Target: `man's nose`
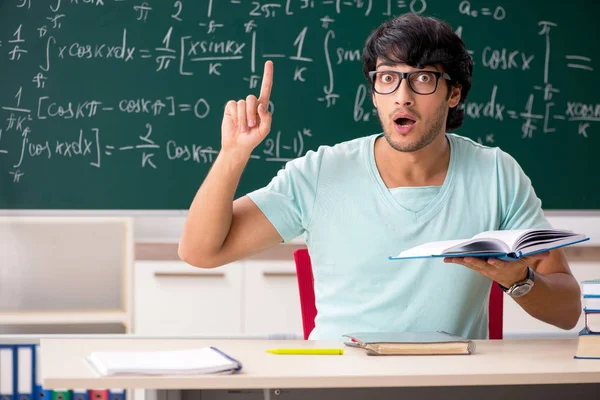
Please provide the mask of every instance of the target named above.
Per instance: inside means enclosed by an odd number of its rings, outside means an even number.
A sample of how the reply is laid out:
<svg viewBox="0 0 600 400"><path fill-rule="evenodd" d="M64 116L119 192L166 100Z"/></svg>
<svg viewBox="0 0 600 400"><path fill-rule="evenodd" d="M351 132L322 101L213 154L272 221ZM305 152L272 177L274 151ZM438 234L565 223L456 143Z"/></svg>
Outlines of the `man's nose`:
<svg viewBox="0 0 600 400"><path fill-rule="evenodd" d="M395 102L400 106L409 106L414 105L415 94L409 86L407 79L402 79L398 88L394 94L395 98Z"/></svg>

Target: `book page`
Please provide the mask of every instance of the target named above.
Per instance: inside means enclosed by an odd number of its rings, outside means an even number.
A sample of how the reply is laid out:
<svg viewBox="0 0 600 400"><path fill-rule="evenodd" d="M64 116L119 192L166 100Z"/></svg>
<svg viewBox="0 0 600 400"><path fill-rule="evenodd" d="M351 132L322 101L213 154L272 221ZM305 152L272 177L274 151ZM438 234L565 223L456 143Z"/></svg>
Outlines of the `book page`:
<svg viewBox="0 0 600 400"><path fill-rule="evenodd" d="M516 251L516 244L521 236L528 232L535 231L532 229L524 229L522 230L502 230L488 231L482 232L474 236L473 235L473 239L486 239L490 238L499 240L503 242L508 246L511 251Z"/></svg>
<svg viewBox="0 0 600 400"><path fill-rule="evenodd" d="M465 242L465 239L461 239L459 240L453 240L430 242L411 248L400 253L397 257L419 257L435 255L441 255L446 250L460 244Z"/></svg>
<svg viewBox="0 0 600 400"><path fill-rule="evenodd" d="M523 235L518 242L518 248L519 248L533 244L549 243L553 241L559 240L570 237L583 237L583 235L578 235L571 231L561 230L551 230L546 229L542 230L538 230L530 231Z"/></svg>
<svg viewBox="0 0 600 400"><path fill-rule="evenodd" d="M526 255L543 251L550 249L567 246L568 245L579 242L584 240L585 236L583 235L576 235L574 236L560 239L552 240L547 240L539 242L534 242L530 244L526 244L518 249L525 255Z"/></svg>
<svg viewBox="0 0 600 400"><path fill-rule="evenodd" d="M471 254L501 254L510 253L511 249L502 241L497 239L487 239L472 239L444 251L444 254L457 255L457 256Z"/></svg>

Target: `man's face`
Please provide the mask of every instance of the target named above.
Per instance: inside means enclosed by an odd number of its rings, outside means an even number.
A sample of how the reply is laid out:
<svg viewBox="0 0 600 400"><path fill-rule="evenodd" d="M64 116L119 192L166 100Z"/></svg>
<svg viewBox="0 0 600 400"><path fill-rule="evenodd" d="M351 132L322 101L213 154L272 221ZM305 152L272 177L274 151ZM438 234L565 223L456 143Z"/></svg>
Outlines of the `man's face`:
<svg viewBox="0 0 600 400"><path fill-rule="evenodd" d="M373 93L373 101L378 111L379 118L387 141L391 147L398 151L407 152L414 152L427 146L437 137L444 132L449 108L457 105L460 98L460 88L451 88L444 78L439 78L436 90L430 94L419 94L410 89L407 79L402 79L398 88L390 94L383 94ZM422 69L416 69L404 64L391 64L378 59L376 71L384 70L401 72L424 71L431 71L444 72L441 68L434 66L428 66ZM435 88L435 76L428 74L420 74L411 76L412 87L419 91L426 92L432 83ZM390 88L394 87L393 79L398 79L397 75L378 74L376 78L383 80L384 85L390 82Z"/></svg>

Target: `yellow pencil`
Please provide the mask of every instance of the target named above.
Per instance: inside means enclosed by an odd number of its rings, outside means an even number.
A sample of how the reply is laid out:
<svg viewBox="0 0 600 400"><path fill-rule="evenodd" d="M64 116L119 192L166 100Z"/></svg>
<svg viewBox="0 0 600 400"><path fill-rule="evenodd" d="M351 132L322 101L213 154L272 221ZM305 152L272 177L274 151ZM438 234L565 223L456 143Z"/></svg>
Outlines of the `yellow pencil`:
<svg viewBox="0 0 600 400"><path fill-rule="evenodd" d="M344 350L340 348L280 348L278 349L270 349L266 351L273 354L301 355L343 355Z"/></svg>

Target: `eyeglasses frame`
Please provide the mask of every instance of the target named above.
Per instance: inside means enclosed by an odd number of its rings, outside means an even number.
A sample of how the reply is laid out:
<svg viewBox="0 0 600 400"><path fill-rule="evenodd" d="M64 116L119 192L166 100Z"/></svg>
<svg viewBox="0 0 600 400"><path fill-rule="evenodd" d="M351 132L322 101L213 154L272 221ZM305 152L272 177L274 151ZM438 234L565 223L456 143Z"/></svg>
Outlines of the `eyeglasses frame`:
<svg viewBox="0 0 600 400"><path fill-rule="evenodd" d="M449 81L452 79L447 73L438 71L424 70L420 70L408 72L402 72L390 70L375 70L368 73L373 91L378 94L385 95L391 94L395 92L400 86L403 79L406 79L408 85L411 90L415 93L421 95L430 95L436 92L441 77ZM436 78L436 82L435 87L432 92L428 93L421 93L416 91L412 86L409 79L411 75L418 73L424 73L422 72L432 73ZM374 78L376 73L381 73L383 72L396 74L400 78L396 87L392 91L385 93L378 92L375 88L375 83Z"/></svg>

